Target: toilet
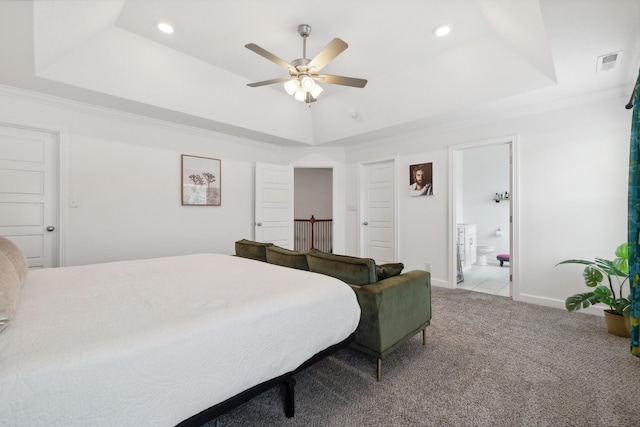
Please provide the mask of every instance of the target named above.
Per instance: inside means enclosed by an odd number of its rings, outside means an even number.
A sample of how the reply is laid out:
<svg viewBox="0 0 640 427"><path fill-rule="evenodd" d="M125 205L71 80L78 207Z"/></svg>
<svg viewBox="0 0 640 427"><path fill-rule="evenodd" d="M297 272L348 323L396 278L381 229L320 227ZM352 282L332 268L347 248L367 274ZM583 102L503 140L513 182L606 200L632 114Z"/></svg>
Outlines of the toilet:
<svg viewBox="0 0 640 427"><path fill-rule="evenodd" d="M487 255L495 251L495 247L491 246L476 245L476 249L476 265L480 265L483 266L487 265Z"/></svg>

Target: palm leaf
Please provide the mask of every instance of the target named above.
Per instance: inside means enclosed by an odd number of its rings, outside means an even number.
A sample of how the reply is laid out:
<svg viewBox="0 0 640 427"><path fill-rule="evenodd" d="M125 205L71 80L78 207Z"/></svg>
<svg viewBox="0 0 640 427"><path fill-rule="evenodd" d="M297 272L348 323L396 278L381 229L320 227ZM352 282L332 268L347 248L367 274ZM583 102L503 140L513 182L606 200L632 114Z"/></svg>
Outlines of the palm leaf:
<svg viewBox="0 0 640 427"><path fill-rule="evenodd" d="M628 245L629 244L625 242L618 247L615 252L616 257L620 258L627 259L629 258Z"/></svg>
<svg viewBox="0 0 640 427"><path fill-rule="evenodd" d="M620 314L621 314L627 317L630 312L630 308L631 304L629 299L627 298L619 298L615 300L615 311Z"/></svg>
<svg viewBox="0 0 640 427"><path fill-rule="evenodd" d="M582 308L586 308L590 306L599 303L595 296L593 292L584 293L576 294L567 298L565 302L565 306L568 311L576 311Z"/></svg>
<svg viewBox="0 0 640 427"><path fill-rule="evenodd" d="M613 309L615 308L616 302L612 295L611 290L606 286L602 285L595 288L593 292L594 296L600 302L609 305Z"/></svg>
<svg viewBox="0 0 640 427"><path fill-rule="evenodd" d="M612 274L613 270L614 270L613 263L612 261L599 258L595 257L595 265L602 270L608 275Z"/></svg>
<svg viewBox="0 0 640 427"><path fill-rule="evenodd" d="M569 259L571 260L566 260L558 263L556 266L562 264L576 264L593 265L595 264L593 261L576 259Z"/></svg>
<svg viewBox="0 0 640 427"><path fill-rule="evenodd" d="M612 267L613 265L613 274L618 275L616 276L627 277L629 274L629 268L628 259L624 258L616 258L613 262Z"/></svg>
<svg viewBox="0 0 640 427"><path fill-rule="evenodd" d="M594 287L601 283L604 277L602 272L597 268L589 266L584 269L583 273L583 277L585 281L585 284L589 287Z"/></svg>

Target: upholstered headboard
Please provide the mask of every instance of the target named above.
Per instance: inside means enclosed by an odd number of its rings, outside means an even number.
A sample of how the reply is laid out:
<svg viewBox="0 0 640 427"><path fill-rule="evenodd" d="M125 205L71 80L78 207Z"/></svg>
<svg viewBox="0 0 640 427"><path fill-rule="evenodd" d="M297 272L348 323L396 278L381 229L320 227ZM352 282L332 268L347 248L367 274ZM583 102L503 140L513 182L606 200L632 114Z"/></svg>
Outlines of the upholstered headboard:
<svg viewBox="0 0 640 427"><path fill-rule="evenodd" d="M27 261L24 255L16 245L10 240L0 236L0 332L5 329L15 314L17 307L22 286L28 272L28 266Z"/></svg>

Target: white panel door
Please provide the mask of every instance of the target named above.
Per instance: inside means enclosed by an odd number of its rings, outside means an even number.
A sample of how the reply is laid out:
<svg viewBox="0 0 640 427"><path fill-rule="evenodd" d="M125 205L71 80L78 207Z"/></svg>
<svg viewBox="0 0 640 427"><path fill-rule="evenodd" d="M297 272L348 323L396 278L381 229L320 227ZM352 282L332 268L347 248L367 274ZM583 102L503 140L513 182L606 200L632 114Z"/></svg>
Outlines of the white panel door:
<svg viewBox="0 0 640 427"><path fill-rule="evenodd" d="M293 250L294 246L294 170L292 166L286 166L262 163L256 163L255 206L255 241L270 242L282 247Z"/></svg>
<svg viewBox="0 0 640 427"><path fill-rule="evenodd" d="M375 259L378 264L396 262L396 232L395 205L396 201L395 182L395 170L394 161L387 161L363 165L362 169L360 194L362 210L361 221L361 256Z"/></svg>
<svg viewBox="0 0 640 427"><path fill-rule="evenodd" d="M30 268L54 267L59 265L58 248L58 149L58 139L56 135L46 132L0 125L0 235L12 240L26 255Z"/></svg>

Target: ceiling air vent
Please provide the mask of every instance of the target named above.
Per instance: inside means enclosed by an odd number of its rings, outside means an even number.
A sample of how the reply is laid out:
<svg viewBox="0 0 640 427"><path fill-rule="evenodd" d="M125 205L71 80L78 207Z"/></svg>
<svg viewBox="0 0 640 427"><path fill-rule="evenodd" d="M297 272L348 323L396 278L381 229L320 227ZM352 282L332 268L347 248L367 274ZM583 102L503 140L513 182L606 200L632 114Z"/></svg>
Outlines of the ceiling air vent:
<svg viewBox="0 0 640 427"><path fill-rule="evenodd" d="M617 52L609 53L598 57L597 60L596 72L607 71L615 68L616 64L622 54L622 50Z"/></svg>

